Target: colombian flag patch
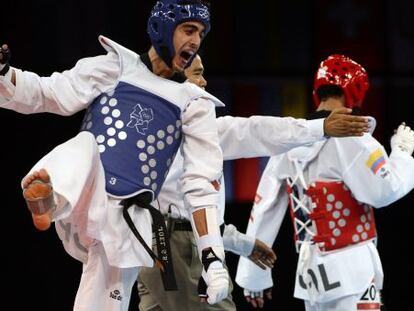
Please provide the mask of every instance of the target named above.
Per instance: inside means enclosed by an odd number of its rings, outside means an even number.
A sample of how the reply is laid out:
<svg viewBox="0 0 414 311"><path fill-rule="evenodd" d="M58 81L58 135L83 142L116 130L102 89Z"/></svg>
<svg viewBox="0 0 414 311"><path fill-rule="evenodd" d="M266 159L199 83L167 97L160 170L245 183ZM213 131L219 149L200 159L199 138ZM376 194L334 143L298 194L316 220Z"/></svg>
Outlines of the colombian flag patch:
<svg viewBox="0 0 414 311"><path fill-rule="evenodd" d="M384 155L381 149L378 149L373 152L370 155L367 161L366 160L366 165L370 168L373 173L376 174L379 169L385 164L385 160Z"/></svg>

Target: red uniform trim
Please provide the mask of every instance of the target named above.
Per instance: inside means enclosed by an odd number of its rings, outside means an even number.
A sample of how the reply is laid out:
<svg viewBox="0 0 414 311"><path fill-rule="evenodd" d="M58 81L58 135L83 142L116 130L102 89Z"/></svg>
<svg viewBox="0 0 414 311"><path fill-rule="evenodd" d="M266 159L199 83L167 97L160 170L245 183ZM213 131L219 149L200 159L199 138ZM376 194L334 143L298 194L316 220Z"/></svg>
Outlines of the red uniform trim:
<svg viewBox="0 0 414 311"><path fill-rule="evenodd" d="M357 310L376 310L380 311L380 303L358 303L357 306Z"/></svg>

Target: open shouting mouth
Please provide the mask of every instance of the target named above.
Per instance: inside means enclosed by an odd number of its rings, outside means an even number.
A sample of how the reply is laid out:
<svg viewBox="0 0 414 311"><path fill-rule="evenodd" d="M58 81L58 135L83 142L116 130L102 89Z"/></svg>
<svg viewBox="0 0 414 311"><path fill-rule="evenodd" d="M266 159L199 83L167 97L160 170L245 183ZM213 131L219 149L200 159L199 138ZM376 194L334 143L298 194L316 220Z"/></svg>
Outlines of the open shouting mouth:
<svg viewBox="0 0 414 311"><path fill-rule="evenodd" d="M192 58L195 53L195 51L190 49L186 49L188 50L184 50L179 53L178 58L176 64L179 68L183 70L186 68L187 64L191 58Z"/></svg>

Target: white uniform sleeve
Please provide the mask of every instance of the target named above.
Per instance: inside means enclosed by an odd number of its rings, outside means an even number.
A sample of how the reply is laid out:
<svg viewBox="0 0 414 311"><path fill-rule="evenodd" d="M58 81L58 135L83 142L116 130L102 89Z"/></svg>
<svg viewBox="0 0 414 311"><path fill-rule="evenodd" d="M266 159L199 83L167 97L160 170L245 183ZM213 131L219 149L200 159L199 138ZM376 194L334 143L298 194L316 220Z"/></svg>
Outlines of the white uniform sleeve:
<svg viewBox="0 0 414 311"><path fill-rule="evenodd" d="M0 80L0 104L2 108L10 109L25 114L48 112L63 115L70 115L87 107L94 98L113 87L120 73L120 68L118 57L115 53L111 52L105 55L83 59L79 60L74 68L60 73L55 72L49 77L41 77L34 73L13 68L16 74L16 84L15 88L9 81Z"/></svg>
<svg viewBox="0 0 414 311"><path fill-rule="evenodd" d="M222 172L223 159L221 150L218 142L217 127L215 120L215 108L212 102L203 98L192 101L183 113L182 118L183 123L182 128L183 134L182 151L184 159L184 171L181 180L181 188L186 206L195 209L202 207L212 206L217 207L219 200L218 189L215 188L214 183L220 179Z"/></svg>
<svg viewBox="0 0 414 311"><path fill-rule="evenodd" d="M255 242L255 238L239 232L235 226L231 224L225 225L223 236L223 243L225 251L230 251L236 254L241 256L246 257L250 256L253 250Z"/></svg>
<svg viewBox="0 0 414 311"><path fill-rule="evenodd" d="M258 188L255 203L253 207L246 234L262 241L271 248L275 240L287 209L287 196L284 190L284 185L276 177L277 167L283 163L284 156L282 155L270 159L262 176ZM273 283L270 269L263 270L246 258L240 257L236 277L237 284L243 288L253 291L260 291L272 287Z"/></svg>
<svg viewBox="0 0 414 311"><path fill-rule="evenodd" d="M254 116L247 118L225 116L217 119L220 143L223 152L224 160L230 160L240 158L270 156L280 154L286 152L295 147L308 143L312 143L321 140L324 136L323 123L324 119L308 120L285 117Z"/></svg>
<svg viewBox="0 0 414 311"><path fill-rule="evenodd" d="M218 141L215 107L212 101L204 98L199 98L190 103L183 112L182 121L183 140L181 144L184 161L183 167L184 169L180 182L185 205L191 215L197 210L201 209L205 210L207 230L207 234L199 237L193 217L190 219L192 223L200 258L201 260L202 250L209 247L216 247L219 258L224 259L224 252L223 243L218 224L219 218L219 214L217 208L219 204L219 181L222 174L223 156Z"/></svg>
<svg viewBox="0 0 414 311"><path fill-rule="evenodd" d="M414 158L406 153L396 150L392 151L389 157L381 144L379 144L370 134L366 134L360 138L344 138L344 143L337 143L338 157L340 159L343 172L343 178L345 183L350 189L357 200L368 204L378 208L386 206L396 201L404 196L414 188Z"/></svg>

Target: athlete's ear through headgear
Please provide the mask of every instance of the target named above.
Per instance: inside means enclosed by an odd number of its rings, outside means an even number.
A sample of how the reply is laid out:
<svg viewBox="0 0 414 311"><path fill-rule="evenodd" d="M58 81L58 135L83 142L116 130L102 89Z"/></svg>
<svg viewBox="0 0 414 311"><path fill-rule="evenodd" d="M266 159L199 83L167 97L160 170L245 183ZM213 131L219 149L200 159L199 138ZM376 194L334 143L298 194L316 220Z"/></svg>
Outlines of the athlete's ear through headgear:
<svg viewBox="0 0 414 311"><path fill-rule="evenodd" d="M335 54L330 56L325 60L321 62L318 69L314 80L313 97L315 106L318 107L320 103L320 99L317 94L318 88L325 85L334 85L339 87L343 91L345 98L345 106L349 108L361 108L367 89L368 91L369 85L368 76L366 71L362 66L351 59L343 55L339 55Z"/></svg>
<svg viewBox="0 0 414 311"><path fill-rule="evenodd" d="M203 38L206 36L210 29L210 15L209 8L199 0L158 0L152 10L148 20L147 31L150 37L151 42L158 54L169 67L172 67L172 60L175 54L175 51L173 43L173 36L175 28L180 24L187 21L196 21L202 23L205 27ZM187 66L189 66L195 56L195 54L187 61Z"/></svg>

